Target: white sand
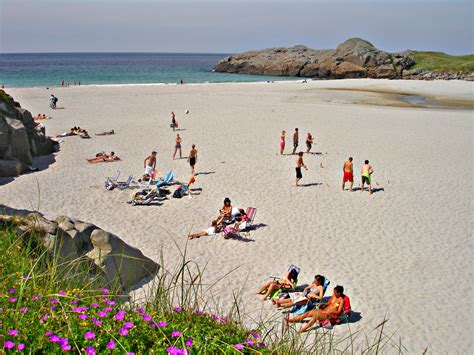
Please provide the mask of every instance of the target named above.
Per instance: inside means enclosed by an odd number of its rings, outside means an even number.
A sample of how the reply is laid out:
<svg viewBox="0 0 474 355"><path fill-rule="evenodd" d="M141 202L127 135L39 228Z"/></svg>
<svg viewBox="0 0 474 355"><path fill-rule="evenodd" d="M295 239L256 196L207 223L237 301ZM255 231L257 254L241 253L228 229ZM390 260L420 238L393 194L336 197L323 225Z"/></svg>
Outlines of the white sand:
<svg viewBox="0 0 474 355"><path fill-rule="evenodd" d="M326 276L332 281L328 294L336 284L343 285L351 298L354 311L360 312L362 319L350 325L352 331L362 329L368 334L386 315L388 333L396 333L410 353L421 353L427 346L432 353L473 353L472 270L472 165L473 111L386 107L349 104L365 93L345 91L321 91L320 88L375 88L457 99L472 99L473 84L466 82L441 82L343 80L322 82L286 83L132 86L11 89L6 91L34 114L43 112L55 118L45 122L49 134L58 134L75 125L88 129L91 134L114 128L117 135L86 140L75 137L65 138L54 164L40 172L23 176L0 187L0 203L19 209L38 209L51 219L63 214L94 223L115 234L157 261L163 248L167 267L172 266L178 253L173 240L184 250L187 232L206 228L227 195L237 207L255 206L258 210L255 222L267 225L251 233L249 242L225 240L221 237L205 237L188 243L188 256L202 265L208 263L206 274L210 282L237 268L232 274L214 288L222 305L232 301L231 290L241 290L247 311L256 315L274 312L270 303L261 304L253 293L267 276L282 274L292 262L302 267L301 282L309 282L317 272ZM197 176L197 185L203 192L192 199L170 200L157 207L132 207L126 203L133 191L105 191L102 180L120 168L123 180L131 173L136 179L143 172L143 159L154 149L158 151L158 171L160 175L171 169L183 180L188 180L190 171L186 159L172 161L175 134L169 127L169 112L176 112L186 157L192 142L199 151L198 171L209 173ZM304 157L310 171L304 173L303 183L318 185L294 188L294 156L277 156L281 129L286 129L288 152L294 127L299 127L301 149L307 132L312 132L317 142L313 150L324 154ZM383 190L374 194L341 192L341 166L350 154L354 157L357 188L360 180L358 172L364 159L369 159L374 168L373 187ZM117 163L90 165L84 160L102 150L114 150L123 160ZM47 106L50 92L59 97L59 105L66 109L53 111Z"/></svg>

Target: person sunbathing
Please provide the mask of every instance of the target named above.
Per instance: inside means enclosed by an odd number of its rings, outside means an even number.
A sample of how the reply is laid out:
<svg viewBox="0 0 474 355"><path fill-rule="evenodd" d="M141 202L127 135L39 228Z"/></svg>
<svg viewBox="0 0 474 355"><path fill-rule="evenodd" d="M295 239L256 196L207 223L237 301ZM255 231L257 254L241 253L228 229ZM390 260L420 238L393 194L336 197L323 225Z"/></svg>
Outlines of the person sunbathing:
<svg viewBox="0 0 474 355"><path fill-rule="evenodd" d="M94 134L97 136L99 136L114 135L115 133L113 129L112 130L99 133Z"/></svg>
<svg viewBox="0 0 474 355"><path fill-rule="evenodd" d="M35 120L45 120L50 118L44 114L39 113L36 117L32 118Z"/></svg>
<svg viewBox="0 0 474 355"><path fill-rule="evenodd" d="M112 151L110 154L106 154L103 152L98 153L95 158L92 158L86 160L90 163L96 164L95 163L107 162L111 162L116 161L121 159Z"/></svg>
<svg viewBox="0 0 474 355"><path fill-rule="evenodd" d="M216 220L213 220L211 226L205 230L202 230L197 233L188 235L188 238L189 240L202 237L203 236L212 236L218 233L223 229L218 225Z"/></svg>
<svg viewBox="0 0 474 355"><path fill-rule="evenodd" d="M310 328L315 322L328 320L336 318L342 313L344 305L344 290L343 286L338 285L334 289L333 295L327 303L320 303L320 306L325 306L325 309L314 309L303 314L292 318L285 318L285 327L288 327L289 323L300 322L307 318L311 317L310 321L303 325L303 326L298 332L302 333Z"/></svg>
<svg viewBox="0 0 474 355"><path fill-rule="evenodd" d="M82 138L90 138L90 137L88 133L85 129L81 129L79 132L79 136Z"/></svg>
<svg viewBox="0 0 474 355"><path fill-rule="evenodd" d="M272 300L272 303L278 307L289 308L295 305L303 305L309 302L313 304L322 300L324 292L324 288L323 287L325 280L324 276L316 275L314 279L312 284L308 285L302 292L295 292L289 293L290 298L284 299Z"/></svg>
<svg viewBox="0 0 474 355"><path fill-rule="evenodd" d="M264 296L259 300L263 302L270 296L273 291L280 289L294 289L297 277L297 272L293 269L287 272L278 280L274 280L266 282L262 285L256 294L261 294L265 292Z"/></svg>
<svg viewBox="0 0 474 355"><path fill-rule="evenodd" d="M224 205L220 210L220 215L217 217L216 222L217 220L217 225L219 225L225 220L227 220L231 218L232 214L232 207L230 199L226 197L224 200Z"/></svg>

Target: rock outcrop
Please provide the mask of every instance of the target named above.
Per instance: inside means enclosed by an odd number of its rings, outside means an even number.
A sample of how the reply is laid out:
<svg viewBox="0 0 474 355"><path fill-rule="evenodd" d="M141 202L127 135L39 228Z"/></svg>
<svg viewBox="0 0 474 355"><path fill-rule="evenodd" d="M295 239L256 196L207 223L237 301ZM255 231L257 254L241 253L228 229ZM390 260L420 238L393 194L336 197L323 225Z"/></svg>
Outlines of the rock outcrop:
<svg viewBox="0 0 474 355"><path fill-rule="evenodd" d="M370 42L357 38L351 38L338 46L336 49L316 50L300 45L288 48L274 48L257 51L252 51L230 56L223 59L213 68L217 72L281 76L322 78L327 79L362 78L400 78L404 77L403 73L415 64L414 58L410 52L390 53L382 51L374 47Z"/></svg>
<svg viewBox="0 0 474 355"><path fill-rule="evenodd" d="M24 217L5 215L0 215L0 225L13 225L26 242L31 242L32 237L49 251L52 256L58 259L58 265L64 265L61 271L64 275L82 272L88 280L92 280L102 287L106 287L118 290L129 290L139 283L155 274L159 269L159 265L147 257L139 250L128 245L117 236L105 231L94 225L64 216L60 216L53 221L48 220L38 213L32 213Z"/></svg>
<svg viewBox="0 0 474 355"><path fill-rule="evenodd" d="M30 112L24 109L1 89L0 92L0 177L17 176L28 171L34 157L53 153L55 150L55 142L48 137L42 132L36 129L35 123Z"/></svg>

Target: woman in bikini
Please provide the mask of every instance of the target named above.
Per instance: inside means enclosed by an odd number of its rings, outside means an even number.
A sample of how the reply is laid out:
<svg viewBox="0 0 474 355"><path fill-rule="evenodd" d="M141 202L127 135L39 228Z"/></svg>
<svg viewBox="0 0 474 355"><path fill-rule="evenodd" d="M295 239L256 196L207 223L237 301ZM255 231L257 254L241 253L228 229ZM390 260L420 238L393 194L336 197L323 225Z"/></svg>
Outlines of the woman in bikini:
<svg viewBox="0 0 474 355"><path fill-rule="evenodd" d="M280 155L284 155L283 154L285 147L285 140L286 132L284 129L281 134L280 145Z"/></svg>
<svg viewBox="0 0 474 355"><path fill-rule="evenodd" d="M289 294L291 298L283 299L272 300L272 303L278 307L289 308L295 305L300 305L305 304L309 302L313 303L321 301L323 297L324 291L323 285L325 281L324 276L316 275L312 284L311 284L304 289L303 292L293 292Z"/></svg>
<svg viewBox="0 0 474 355"><path fill-rule="evenodd" d="M221 208L220 213L216 220L217 224L220 225L224 220L229 219L231 218L232 214L232 207L230 199L226 197L224 200L224 206Z"/></svg>
<svg viewBox="0 0 474 355"><path fill-rule="evenodd" d="M259 300L263 302L266 300L274 290L282 289L294 289L297 277L297 271L293 270L286 272L279 280L274 280L265 282L260 288L257 293L258 294L265 292L264 296Z"/></svg>
<svg viewBox="0 0 474 355"><path fill-rule="evenodd" d="M173 155L173 159L174 161L177 152L179 151L180 160L182 158L182 154L181 147L182 140L179 134L177 134L175 142L175 150Z"/></svg>
<svg viewBox="0 0 474 355"><path fill-rule="evenodd" d="M342 313L344 304L344 288L338 285L334 289L333 295L327 303L320 303L320 306L327 306L323 309L315 309L298 316L291 318L285 318L286 325L287 327L289 323L300 322L307 318L311 317L310 321L303 325L303 326L298 332L302 333L307 330L317 321L322 321L333 318L338 317Z"/></svg>

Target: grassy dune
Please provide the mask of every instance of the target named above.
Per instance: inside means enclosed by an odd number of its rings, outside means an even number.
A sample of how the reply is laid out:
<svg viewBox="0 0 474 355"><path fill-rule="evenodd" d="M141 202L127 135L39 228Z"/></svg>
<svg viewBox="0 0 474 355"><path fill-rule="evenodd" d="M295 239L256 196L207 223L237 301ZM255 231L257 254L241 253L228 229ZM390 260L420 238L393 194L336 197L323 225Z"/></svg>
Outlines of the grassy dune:
<svg viewBox="0 0 474 355"><path fill-rule="evenodd" d="M416 51L412 53L414 54L416 65L411 69L422 69L434 72L446 72L455 73L460 72L465 73L474 72L474 54L455 56L440 52Z"/></svg>

